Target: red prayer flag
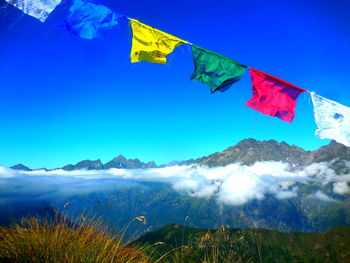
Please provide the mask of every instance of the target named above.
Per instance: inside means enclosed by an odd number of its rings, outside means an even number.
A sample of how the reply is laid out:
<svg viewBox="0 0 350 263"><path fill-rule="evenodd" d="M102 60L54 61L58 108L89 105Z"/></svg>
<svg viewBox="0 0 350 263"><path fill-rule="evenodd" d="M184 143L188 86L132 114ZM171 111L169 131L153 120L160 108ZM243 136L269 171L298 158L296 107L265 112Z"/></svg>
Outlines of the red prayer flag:
<svg viewBox="0 0 350 263"><path fill-rule="evenodd" d="M295 115L294 111L296 104L296 100L300 93L307 91L294 85L270 75L251 68L249 68L253 85L252 87L253 91L253 97L248 101L246 105L251 108L260 112L266 115L277 117L283 120L291 123Z"/></svg>

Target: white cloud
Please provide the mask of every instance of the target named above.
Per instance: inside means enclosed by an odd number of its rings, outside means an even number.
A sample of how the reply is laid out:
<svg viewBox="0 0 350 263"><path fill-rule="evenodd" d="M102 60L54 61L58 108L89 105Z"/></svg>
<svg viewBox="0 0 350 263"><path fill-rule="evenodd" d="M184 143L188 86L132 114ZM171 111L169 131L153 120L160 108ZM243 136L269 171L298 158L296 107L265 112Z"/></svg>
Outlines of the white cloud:
<svg viewBox="0 0 350 263"><path fill-rule="evenodd" d="M324 193L322 191L318 190L317 192L313 194L308 196L309 198L316 199L327 202L335 202L336 200L328 196Z"/></svg>
<svg viewBox="0 0 350 263"><path fill-rule="evenodd" d="M141 181L156 182L163 182L171 184L174 189L189 195L201 198L214 198L221 203L233 205L240 205L254 199L263 199L267 194L272 195L279 199L286 199L298 196L298 183L307 184L311 182L324 185L330 182L333 183L333 192L339 194L346 194L350 192L350 175L336 175L329 163L316 163L296 172L289 164L280 162L258 162L251 166L232 164L222 167L209 168L204 166L189 165L147 169L123 169L95 170L81 170L67 171L60 169L49 171L42 170L34 171L17 171L0 166L0 193L31 193L41 195L64 195L87 194L95 192L103 192L115 190L132 185L140 185ZM325 201L331 201L323 192L317 192L309 197Z"/></svg>
<svg viewBox="0 0 350 263"><path fill-rule="evenodd" d="M1 166L0 167L0 178L8 178L15 177L17 174L18 173L14 170Z"/></svg>
<svg viewBox="0 0 350 263"><path fill-rule="evenodd" d="M225 181L223 181L222 185L221 190L219 194L218 200L224 203L236 205L240 205L246 202L251 199L262 199L266 190L266 184L255 174L249 173L240 172L242 173L234 173L228 176Z"/></svg>
<svg viewBox="0 0 350 263"><path fill-rule="evenodd" d="M198 183L196 181L192 180L182 180L174 184L174 189L180 191L185 191L194 192L198 190Z"/></svg>
<svg viewBox="0 0 350 263"><path fill-rule="evenodd" d="M349 194L350 192L350 175L346 175L348 176L342 176L338 178L337 177L337 182L334 184L333 191L338 194Z"/></svg>
<svg viewBox="0 0 350 263"><path fill-rule="evenodd" d="M297 196L297 193L293 191L279 191L278 193L277 191L276 197L279 199L287 199L292 198Z"/></svg>

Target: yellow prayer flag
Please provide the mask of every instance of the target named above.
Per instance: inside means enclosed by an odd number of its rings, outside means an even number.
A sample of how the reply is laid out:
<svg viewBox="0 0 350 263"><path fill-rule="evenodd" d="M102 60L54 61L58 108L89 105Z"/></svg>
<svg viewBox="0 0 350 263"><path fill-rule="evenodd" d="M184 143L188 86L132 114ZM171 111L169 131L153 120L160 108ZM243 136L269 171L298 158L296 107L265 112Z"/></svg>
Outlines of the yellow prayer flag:
<svg viewBox="0 0 350 263"><path fill-rule="evenodd" d="M171 53L176 47L184 43L188 43L188 42L173 36L169 34L144 24L136 20L131 20L130 22L132 29L133 33L131 55L130 53L132 63L136 62L145 61L156 63L165 64L167 55Z"/></svg>

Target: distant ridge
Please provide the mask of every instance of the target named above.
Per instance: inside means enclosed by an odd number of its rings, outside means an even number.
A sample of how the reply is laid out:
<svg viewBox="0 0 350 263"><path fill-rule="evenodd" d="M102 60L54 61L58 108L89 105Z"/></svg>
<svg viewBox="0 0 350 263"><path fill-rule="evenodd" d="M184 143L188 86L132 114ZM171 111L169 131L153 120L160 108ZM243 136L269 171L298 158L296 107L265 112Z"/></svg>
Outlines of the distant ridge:
<svg viewBox="0 0 350 263"><path fill-rule="evenodd" d="M320 148L314 151L307 151L299 147L292 145L292 146L284 142L279 143L275 140L259 141L250 138L241 141L234 146L230 147L223 151L212 154L211 155L194 160L192 162L212 167L219 166L224 166L233 163L240 163L246 165L251 165L256 162L267 161L277 161L286 162L290 164L294 167L310 165L311 163L329 161L338 158L350 160L350 148L349 148L332 140L328 145L320 147Z"/></svg>
<svg viewBox="0 0 350 263"><path fill-rule="evenodd" d="M96 160L84 160L77 163L75 165L71 164L66 165L57 169L62 169L68 171L78 170L82 169L89 170L98 170L115 168L130 169L136 169L155 168L159 167L153 161L146 163L142 162L138 159L126 159L124 156L120 155L108 162L103 164L100 159ZM9 168L16 170L29 171L33 170L22 164L18 164ZM39 169L42 170L49 170L44 168Z"/></svg>
<svg viewBox="0 0 350 263"><path fill-rule="evenodd" d="M154 161L146 163L141 162L139 159L126 159L124 156L120 155L119 156L106 163L104 166L105 169L116 168L132 169L143 168L156 168L157 166Z"/></svg>
<svg viewBox="0 0 350 263"><path fill-rule="evenodd" d="M22 164L18 164L16 165L15 165L9 168L16 170L29 171L31 171L31 169L26 166Z"/></svg>
<svg viewBox="0 0 350 263"><path fill-rule="evenodd" d="M94 161L89 160L85 160L81 161L74 165L70 164L63 167L62 168L63 170L67 170L68 171L81 169L92 170L96 170L103 169L104 167L101 161L99 159Z"/></svg>
<svg viewBox="0 0 350 263"><path fill-rule="evenodd" d="M240 163L244 165L251 165L256 162L267 161L277 161L286 162L292 165L292 167L300 167L308 165L315 162L320 162L329 161L337 158L345 160L350 160L350 148L333 141L326 145L314 151L307 151L299 147L282 142L278 142L274 140L260 141L250 138L241 141L235 145L228 148L221 152L217 152L201 158L182 161L175 161L171 162L166 165L157 166L155 162L144 163L138 159L126 159L123 155L119 155L108 162L104 164L99 160L84 160L79 162L74 165L70 164L63 167L61 169L69 171L81 169L92 170L97 170L114 168L129 169L141 169L162 167L176 165L187 165L196 164L205 165L210 167L223 166L234 163ZM32 170L22 164L18 164L11 167L12 169L29 171Z"/></svg>

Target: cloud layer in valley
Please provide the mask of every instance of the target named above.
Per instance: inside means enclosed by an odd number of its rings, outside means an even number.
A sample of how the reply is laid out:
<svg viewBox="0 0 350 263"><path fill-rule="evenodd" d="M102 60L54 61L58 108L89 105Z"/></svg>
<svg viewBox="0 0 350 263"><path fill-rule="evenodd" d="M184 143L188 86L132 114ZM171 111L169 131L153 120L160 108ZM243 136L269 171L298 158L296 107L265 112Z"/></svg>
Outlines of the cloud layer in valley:
<svg viewBox="0 0 350 263"><path fill-rule="evenodd" d="M105 193L128 187L141 187L143 182L156 182L169 183L177 191L199 198L215 198L218 203L233 205L241 205L253 199L262 199L267 195L272 195L279 199L286 199L295 197L299 195L299 186L305 184L318 184L322 186L332 183L332 194L349 194L350 174L337 175L329 163L317 163L295 172L289 164L278 162L258 162L251 166L246 166L238 164L233 164L223 167L210 168L196 165L191 166L174 166L150 169L120 169L98 170L83 170L65 171L60 169L49 171L42 170L30 171L17 171L0 166L0 200L4 201L15 196L38 197L46 199L58 198L62 199L77 195L83 195L93 193ZM308 197L330 202L336 201L321 190L317 190ZM350 163L345 163L349 168Z"/></svg>

